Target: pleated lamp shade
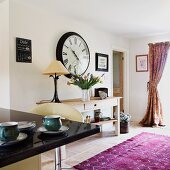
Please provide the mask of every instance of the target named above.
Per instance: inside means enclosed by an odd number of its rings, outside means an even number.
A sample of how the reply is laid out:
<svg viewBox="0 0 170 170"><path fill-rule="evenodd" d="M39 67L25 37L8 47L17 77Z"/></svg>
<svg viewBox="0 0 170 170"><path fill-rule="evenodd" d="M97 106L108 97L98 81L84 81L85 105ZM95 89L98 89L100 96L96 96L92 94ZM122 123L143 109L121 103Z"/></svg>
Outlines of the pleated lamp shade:
<svg viewBox="0 0 170 170"><path fill-rule="evenodd" d="M69 74L68 70L67 70L61 62L57 60L53 60L49 65L43 72L44 75L56 75L54 74L58 75L62 75Z"/></svg>

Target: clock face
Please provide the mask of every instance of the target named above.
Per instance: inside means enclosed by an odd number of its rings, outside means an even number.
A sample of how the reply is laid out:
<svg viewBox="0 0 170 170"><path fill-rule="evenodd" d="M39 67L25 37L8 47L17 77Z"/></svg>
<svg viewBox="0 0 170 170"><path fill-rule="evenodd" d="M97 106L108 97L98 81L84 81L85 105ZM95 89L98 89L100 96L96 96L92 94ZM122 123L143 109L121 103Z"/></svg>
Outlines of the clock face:
<svg viewBox="0 0 170 170"><path fill-rule="evenodd" d="M58 43L56 51L56 55L57 59L61 61L70 73L69 77L71 77L71 75L80 74L78 75L83 75L87 69L89 65L90 59L90 53L87 45L85 41L79 34L72 32L68 32L61 37Z"/></svg>

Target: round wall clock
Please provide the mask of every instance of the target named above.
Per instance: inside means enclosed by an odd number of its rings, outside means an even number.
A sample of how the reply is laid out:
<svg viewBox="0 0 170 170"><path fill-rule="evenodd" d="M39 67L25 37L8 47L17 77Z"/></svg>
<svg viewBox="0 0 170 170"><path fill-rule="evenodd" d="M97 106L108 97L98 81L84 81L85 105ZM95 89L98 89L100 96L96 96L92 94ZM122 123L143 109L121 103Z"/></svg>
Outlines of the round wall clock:
<svg viewBox="0 0 170 170"><path fill-rule="evenodd" d="M69 33L65 33L59 40L56 50L56 56L57 60L60 60L70 73L69 75L65 75L70 78L71 76L76 74L83 75L86 71L89 65L90 61L90 54L88 46L84 39L78 34L74 32L67 32Z"/></svg>

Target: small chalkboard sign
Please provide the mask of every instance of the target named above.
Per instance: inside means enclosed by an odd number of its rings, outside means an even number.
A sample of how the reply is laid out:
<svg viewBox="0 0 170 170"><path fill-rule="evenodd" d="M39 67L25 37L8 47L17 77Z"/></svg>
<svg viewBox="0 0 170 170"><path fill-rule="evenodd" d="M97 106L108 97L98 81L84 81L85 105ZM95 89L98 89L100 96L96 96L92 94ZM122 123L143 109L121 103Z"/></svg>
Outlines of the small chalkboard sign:
<svg viewBox="0 0 170 170"><path fill-rule="evenodd" d="M16 62L19 62L32 63L32 53L31 40L27 39L19 38L17 36L16 41Z"/></svg>

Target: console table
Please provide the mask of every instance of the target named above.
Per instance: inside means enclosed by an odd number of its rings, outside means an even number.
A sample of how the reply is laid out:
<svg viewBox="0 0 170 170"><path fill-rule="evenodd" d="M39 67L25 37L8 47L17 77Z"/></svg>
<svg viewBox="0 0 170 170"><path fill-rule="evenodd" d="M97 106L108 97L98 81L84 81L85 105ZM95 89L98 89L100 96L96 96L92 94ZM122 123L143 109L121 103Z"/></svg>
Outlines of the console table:
<svg viewBox="0 0 170 170"><path fill-rule="evenodd" d="M120 98L122 97L107 97L107 98L102 100L98 97L92 97L90 101L85 102L80 99L75 99L63 100L62 102L66 104L70 105L79 111L83 113L84 112L93 111L98 109L102 109L115 106L116 107L115 111L116 109L115 115L115 119L108 121L109 122L115 122L115 134L118 135L120 134ZM104 123L106 123L106 121L102 121L104 122L95 123L95 124L102 125ZM112 113L112 117L113 119L113 115Z"/></svg>

